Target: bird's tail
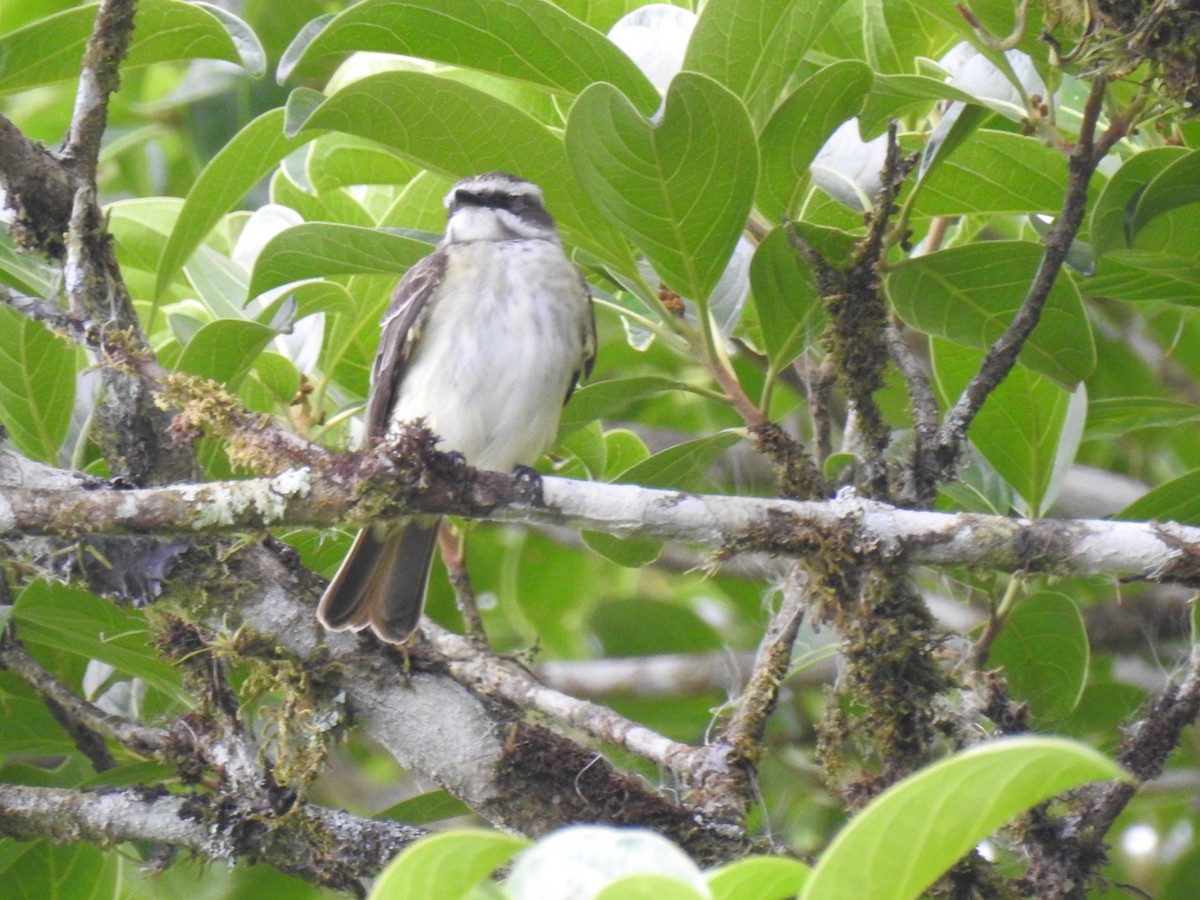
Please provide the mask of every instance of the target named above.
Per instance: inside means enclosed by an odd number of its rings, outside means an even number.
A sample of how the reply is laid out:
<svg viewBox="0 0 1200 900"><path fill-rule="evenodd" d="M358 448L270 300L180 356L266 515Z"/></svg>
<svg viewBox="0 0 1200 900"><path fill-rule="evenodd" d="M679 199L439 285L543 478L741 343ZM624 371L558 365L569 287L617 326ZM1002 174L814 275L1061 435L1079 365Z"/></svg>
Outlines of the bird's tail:
<svg viewBox="0 0 1200 900"><path fill-rule="evenodd" d="M433 551L440 519L407 520L403 525L386 530L368 527L358 533L345 559L321 598L317 614L320 622L330 630L360 630L369 626L383 641L402 643L416 628L422 611Z"/></svg>

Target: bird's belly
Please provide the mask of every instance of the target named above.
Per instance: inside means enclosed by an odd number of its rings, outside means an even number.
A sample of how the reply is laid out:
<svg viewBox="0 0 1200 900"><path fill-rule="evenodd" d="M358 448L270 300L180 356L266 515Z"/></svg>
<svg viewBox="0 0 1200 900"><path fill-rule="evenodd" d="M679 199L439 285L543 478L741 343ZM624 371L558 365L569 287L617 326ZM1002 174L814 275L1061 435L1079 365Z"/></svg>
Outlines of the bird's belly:
<svg viewBox="0 0 1200 900"><path fill-rule="evenodd" d="M553 441L568 386L580 365L586 301L573 268L556 247L551 255L536 247L516 252L484 254L450 269L458 275L445 280L400 386L391 425L421 417L442 440L441 449L460 451L471 465L504 472L519 464L531 465Z"/></svg>

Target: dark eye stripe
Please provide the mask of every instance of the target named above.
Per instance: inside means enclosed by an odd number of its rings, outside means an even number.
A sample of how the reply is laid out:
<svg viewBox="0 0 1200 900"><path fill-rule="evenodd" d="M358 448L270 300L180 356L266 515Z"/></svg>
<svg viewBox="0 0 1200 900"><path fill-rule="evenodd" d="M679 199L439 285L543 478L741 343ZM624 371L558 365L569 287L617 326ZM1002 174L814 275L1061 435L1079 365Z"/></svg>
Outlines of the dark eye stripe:
<svg viewBox="0 0 1200 900"><path fill-rule="evenodd" d="M529 203L527 198L500 191L470 191L461 189L455 193L455 206L472 205L486 208L503 209L519 213L528 207Z"/></svg>
<svg viewBox="0 0 1200 900"><path fill-rule="evenodd" d="M511 194L498 191L459 191L454 195L458 206L484 206L488 209L512 209L516 204L516 198Z"/></svg>

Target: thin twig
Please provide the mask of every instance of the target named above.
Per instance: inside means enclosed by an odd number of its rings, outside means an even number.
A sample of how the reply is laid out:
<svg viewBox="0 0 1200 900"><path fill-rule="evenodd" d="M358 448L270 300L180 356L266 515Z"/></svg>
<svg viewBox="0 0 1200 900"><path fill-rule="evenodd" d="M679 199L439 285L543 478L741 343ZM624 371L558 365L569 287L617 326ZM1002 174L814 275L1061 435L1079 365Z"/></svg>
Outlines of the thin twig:
<svg viewBox="0 0 1200 900"><path fill-rule="evenodd" d="M889 499L891 491L884 455L890 440L890 429L874 397L883 386L888 354L885 332L888 322L887 306L881 294L879 264L886 251L895 201L916 159L902 154L897 141L897 125L893 120L888 126L888 145L884 165L880 173L881 186L868 217L867 233L859 243L848 266L836 268L805 240L794 223L787 224L790 243L816 273L817 286L830 318L824 341L831 361L862 432L858 449L862 464L861 484L866 493L878 499Z"/></svg>
<svg viewBox="0 0 1200 900"><path fill-rule="evenodd" d="M110 96L120 87L119 67L126 54L134 26L135 0L101 0L92 32L85 50L74 108L63 158L76 174L80 184L94 185L101 140L107 124L107 109Z"/></svg>
<svg viewBox="0 0 1200 900"><path fill-rule="evenodd" d="M478 608L463 550L464 535L460 535L447 521L443 520L439 528L438 543L441 557L446 567L449 580L455 594L456 606L463 621L467 637L481 651L490 650L486 634Z"/></svg>
<svg viewBox="0 0 1200 900"><path fill-rule="evenodd" d="M815 366L808 366L804 375L806 379L808 400L807 407L812 422L815 435L817 459L822 464L833 452L832 433L832 389L836 379L836 373L831 360L827 357Z"/></svg>
<svg viewBox="0 0 1200 900"><path fill-rule="evenodd" d="M44 324L49 330L65 335L79 345L98 349L99 345L90 331L84 324L71 317L57 305L46 300L27 296L5 285L0 285L0 302L29 319Z"/></svg>
<svg viewBox="0 0 1200 900"><path fill-rule="evenodd" d="M930 473L937 481L952 477L971 423L987 398L1011 371L1024 344L1039 322L1045 304L1085 214L1088 184L1101 158L1124 133L1125 126L1115 121L1099 142L1095 141L1097 122L1102 109L1107 83L1102 76L1094 80L1084 108L1078 139L1068 162L1068 177L1061 210L1045 240L1043 256L1020 308L1005 332L989 348L979 368L945 418L937 436L936 472Z"/></svg>
<svg viewBox="0 0 1200 900"><path fill-rule="evenodd" d="M568 660L548 660L534 665L534 674L549 687L567 694L596 700L616 698L693 696L707 694L732 695L744 687L754 664L754 653L728 650L689 654L665 654L629 657ZM831 666L821 666L805 672L804 682L810 684L826 684L832 676Z"/></svg>
<svg viewBox="0 0 1200 900"><path fill-rule="evenodd" d="M21 677L56 713L57 718L99 771L113 767L115 762L103 743L102 736L111 738L139 755L149 755L166 749L170 745L169 734L163 730L142 726L106 712L80 697L57 680L34 659L15 638L4 636L0 638L0 666Z"/></svg>
<svg viewBox="0 0 1200 900"><path fill-rule="evenodd" d="M600 705L566 696L539 683L521 666L491 654L482 654L468 641L427 621L422 623L422 634L425 640L444 660L447 669L456 681L468 686L475 686L485 693L502 697L524 709L534 709L558 721L572 726L596 739L639 755L658 764L686 785L694 774L689 763L695 752L691 747L669 739Z"/></svg>
<svg viewBox="0 0 1200 900"><path fill-rule="evenodd" d="M97 201L96 167L110 98L119 85L119 65L127 50L134 23L135 0L102 0L84 56L72 120L62 160L72 177L72 207L65 242L64 282L71 317L94 324L105 346L121 346L120 359L134 362L128 370L107 366L102 370L103 391L95 413L96 435L111 472L134 484L163 483L194 478L196 464L190 443L169 439L170 414L157 407L152 385L141 373L155 358L141 327L115 255L112 240Z"/></svg>
<svg viewBox="0 0 1200 900"><path fill-rule="evenodd" d="M762 751L762 741L767 721L777 704L780 692L792 663L793 648L805 611L807 576L801 564L793 564L782 587L780 603L759 646L754 666L745 690L737 701L732 715L721 730L718 746L724 747L725 766L740 777L728 779L724 787L729 793L721 799L727 804L730 812L740 818L752 800L754 777Z"/></svg>
<svg viewBox="0 0 1200 900"><path fill-rule="evenodd" d="M885 337L891 357L903 377L909 397L913 418L913 438L912 461L908 469L909 484L901 486L900 499L924 508L930 508L936 498L936 482L928 476L931 466L926 461L932 453L938 430L938 405L926 372L920 361L905 340L899 323L893 319L887 326Z"/></svg>
<svg viewBox="0 0 1200 900"><path fill-rule="evenodd" d="M735 374L720 361L709 363L708 369L733 407L743 419L747 426L752 428L761 425L768 420L744 391Z"/></svg>

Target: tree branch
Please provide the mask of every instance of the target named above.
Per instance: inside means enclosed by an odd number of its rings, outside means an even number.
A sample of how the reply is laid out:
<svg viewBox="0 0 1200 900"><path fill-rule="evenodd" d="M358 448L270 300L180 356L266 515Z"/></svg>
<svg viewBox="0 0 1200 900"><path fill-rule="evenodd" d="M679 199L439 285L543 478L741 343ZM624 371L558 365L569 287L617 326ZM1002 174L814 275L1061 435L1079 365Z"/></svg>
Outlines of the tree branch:
<svg viewBox="0 0 1200 900"><path fill-rule="evenodd" d="M290 525L319 527L425 512L499 521L587 528L621 536L703 543L723 556L756 551L797 558L812 553L824 534L848 535L868 549L917 564L982 566L1004 571L1046 572L1058 575L1102 575L1194 585L1200 582L1200 529L1175 524L1090 520L1035 520L962 513L952 514L902 509L844 492L832 501L818 502L698 494L549 477L532 493L526 480L503 474L472 470L435 451L428 461L447 463L442 472L386 453L334 456L333 473L308 467L288 470L274 477L126 490L63 488L70 473L40 469L46 487L36 485L27 471L18 485L2 475L17 454L0 453L0 539L50 534L71 537L94 533L215 533Z"/></svg>
<svg viewBox="0 0 1200 900"><path fill-rule="evenodd" d="M372 876L393 856L425 831L388 820L369 820L306 803L283 817L272 819L258 811L240 810L235 800L194 793L177 795L143 789L126 789L91 793L73 790L0 784L0 834L23 840L45 838L57 843L88 842L102 846L128 841L150 841L188 850L209 859L230 862L243 858L260 859L287 873L333 888L366 894L358 880Z"/></svg>
<svg viewBox="0 0 1200 900"><path fill-rule="evenodd" d="M63 254L63 236L69 219L73 194L71 177L59 160L41 144L27 139L12 121L0 114L0 188L4 189L4 206L13 212L13 222L8 226L18 246L56 259Z"/></svg>
<svg viewBox="0 0 1200 900"><path fill-rule="evenodd" d="M433 644L419 641L406 656L368 637L326 632L315 622L307 573L292 569L266 547L250 547L229 561L230 574L250 590L235 609L223 604L214 614L230 628L242 627L273 638L284 651L318 669L313 678L334 678L335 689L364 731L407 769L422 773L497 825L534 836L581 821L652 827L681 844L695 859L709 863L741 856L750 848L742 830L705 822L695 809L654 794L642 780L616 770L595 752L528 722L512 698L524 696L510 666L498 669L490 660L445 659ZM570 715L583 707L571 707L569 698L552 699L549 689L540 688L548 710L558 705ZM455 638L463 653L473 652L465 639ZM642 727L645 744L658 737ZM447 634L431 627L435 641Z"/></svg>
<svg viewBox="0 0 1200 900"><path fill-rule="evenodd" d="M1028 838L1022 842L1031 859L1030 867L1021 882L1033 896L1049 898L1081 898L1106 856L1106 834L1138 790L1138 785L1119 780L1083 789L1073 798L1067 814L1060 819L1043 822L1041 828L1031 829ZM1142 783L1160 775L1170 754L1178 746L1180 735L1200 715L1200 647L1194 647L1188 669L1180 682L1173 684L1146 703L1138 720L1126 729L1118 761Z"/></svg>

